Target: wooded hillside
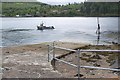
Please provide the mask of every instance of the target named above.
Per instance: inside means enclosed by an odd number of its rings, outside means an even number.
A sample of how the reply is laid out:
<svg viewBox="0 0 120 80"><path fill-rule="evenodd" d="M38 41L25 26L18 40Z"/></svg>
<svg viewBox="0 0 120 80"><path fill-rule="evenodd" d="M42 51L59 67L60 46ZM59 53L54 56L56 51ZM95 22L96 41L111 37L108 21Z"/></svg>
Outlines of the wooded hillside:
<svg viewBox="0 0 120 80"><path fill-rule="evenodd" d="M119 2L113 2L115 3L109 2L93 2L77 3L65 5L50 5L42 3L34 2L24 3L26 2L22 3L11 3L13 2L8 3L4 2L6 3L2 3L2 16L11 17L13 17L17 15L23 16L42 17L67 17L84 16L119 16L120 12L119 13L120 9Z"/></svg>

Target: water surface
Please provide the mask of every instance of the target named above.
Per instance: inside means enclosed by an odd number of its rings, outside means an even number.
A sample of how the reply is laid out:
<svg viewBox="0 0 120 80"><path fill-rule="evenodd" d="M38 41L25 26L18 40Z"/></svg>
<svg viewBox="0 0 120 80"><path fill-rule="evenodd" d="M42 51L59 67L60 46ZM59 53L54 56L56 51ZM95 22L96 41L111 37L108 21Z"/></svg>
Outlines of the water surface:
<svg viewBox="0 0 120 80"><path fill-rule="evenodd" d="M34 17L30 18L2 18L2 27L0 30L0 34L2 34L2 45L0 46L12 46L19 45L32 44L44 42L55 41L63 41L80 42L85 42L89 43L96 44L97 36L95 32L96 32L97 26L97 18L95 17ZM100 19L101 33L100 40L100 44L103 44L113 42L117 42L118 38L118 17L101 17ZM53 30L42 30L44 31L37 30L37 28L36 26L40 24L42 21L44 22L46 26L53 26L56 28Z"/></svg>

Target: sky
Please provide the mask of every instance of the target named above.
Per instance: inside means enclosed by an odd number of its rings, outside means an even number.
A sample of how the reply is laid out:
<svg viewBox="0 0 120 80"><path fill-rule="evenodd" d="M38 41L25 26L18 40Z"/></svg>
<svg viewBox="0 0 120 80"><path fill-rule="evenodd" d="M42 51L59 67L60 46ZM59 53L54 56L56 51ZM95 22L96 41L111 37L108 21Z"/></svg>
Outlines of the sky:
<svg viewBox="0 0 120 80"><path fill-rule="evenodd" d="M37 0L44 3L47 3L53 5L62 5L70 3L72 3L76 2L77 3L84 2L86 0Z"/></svg>
<svg viewBox="0 0 120 80"><path fill-rule="evenodd" d="M62 5L70 3L75 3L73 2L80 3L85 1L90 2L116 2L120 1L120 0L36 0L38 1L49 4L54 5Z"/></svg>
<svg viewBox="0 0 120 80"><path fill-rule="evenodd" d="M41 2L53 5L62 5L70 3L75 3L73 2L80 3L85 1L90 2L116 2L120 1L120 0L0 0L0 2L39 2L37 1Z"/></svg>
<svg viewBox="0 0 120 80"><path fill-rule="evenodd" d="M119 2L120 0L87 0L87 2Z"/></svg>

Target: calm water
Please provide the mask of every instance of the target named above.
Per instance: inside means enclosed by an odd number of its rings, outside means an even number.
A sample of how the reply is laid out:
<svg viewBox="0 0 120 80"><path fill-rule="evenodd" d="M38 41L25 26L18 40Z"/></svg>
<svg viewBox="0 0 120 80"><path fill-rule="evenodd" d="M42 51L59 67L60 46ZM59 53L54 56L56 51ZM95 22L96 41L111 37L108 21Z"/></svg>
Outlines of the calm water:
<svg viewBox="0 0 120 80"><path fill-rule="evenodd" d="M0 40L2 40L2 45L0 46L8 46L21 45L37 43L52 41L62 41L79 42L85 42L89 43L96 44L97 36L95 32L96 32L97 26L97 18L95 17L38 17L34 18L2 18L2 27L0 30L0 34L2 34L2 36ZM100 40L100 44L104 44L106 43L113 42L111 41L117 42L118 38L118 17L104 17L100 18L101 33ZM52 26L52 25L56 28L53 30L45 30L43 31L37 30L36 26L40 24L42 21L44 22L46 26Z"/></svg>

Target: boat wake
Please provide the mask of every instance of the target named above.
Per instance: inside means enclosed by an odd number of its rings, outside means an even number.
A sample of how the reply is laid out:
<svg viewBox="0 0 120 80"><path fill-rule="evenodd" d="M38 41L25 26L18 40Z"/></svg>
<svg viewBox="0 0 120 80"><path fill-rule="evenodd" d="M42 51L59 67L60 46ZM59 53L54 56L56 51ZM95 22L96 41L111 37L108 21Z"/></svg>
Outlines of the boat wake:
<svg viewBox="0 0 120 80"><path fill-rule="evenodd" d="M6 30L2 30L6 32L11 32L22 31L30 31L34 29L8 29Z"/></svg>

